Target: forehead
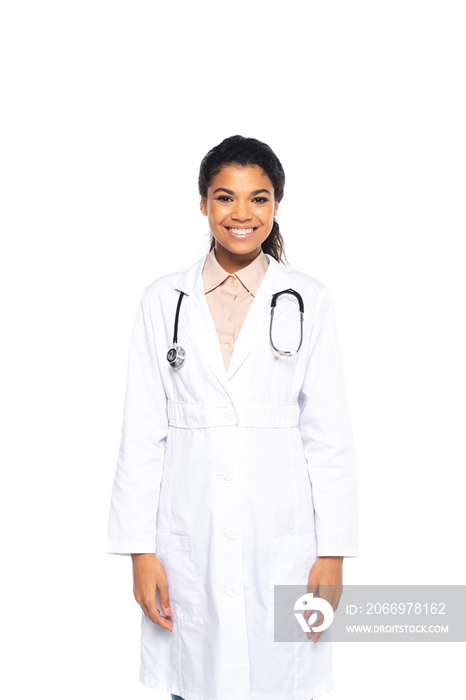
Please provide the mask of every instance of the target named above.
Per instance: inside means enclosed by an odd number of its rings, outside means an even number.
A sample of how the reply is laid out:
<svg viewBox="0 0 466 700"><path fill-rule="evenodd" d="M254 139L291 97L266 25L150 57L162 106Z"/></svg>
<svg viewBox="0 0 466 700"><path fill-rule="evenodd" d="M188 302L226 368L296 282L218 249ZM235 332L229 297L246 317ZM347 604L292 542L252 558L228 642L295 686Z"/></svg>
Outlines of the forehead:
<svg viewBox="0 0 466 700"><path fill-rule="evenodd" d="M212 178L208 189L212 191L219 187L223 187L238 192L242 191L247 192L259 189L267 189L273 194L273 186L267 174L258 165L250 166L228 165L222 168L219 173Z"/></svg>

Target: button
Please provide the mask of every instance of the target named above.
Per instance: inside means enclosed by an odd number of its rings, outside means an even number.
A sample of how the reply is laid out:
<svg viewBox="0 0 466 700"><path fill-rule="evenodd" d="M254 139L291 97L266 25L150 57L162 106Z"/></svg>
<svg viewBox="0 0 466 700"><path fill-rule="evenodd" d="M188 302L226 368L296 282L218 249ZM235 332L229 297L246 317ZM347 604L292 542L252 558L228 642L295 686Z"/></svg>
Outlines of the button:
<svg viewBox="0 0 466 700"><path fill-rule="evenodd" d="M235 597L238 593L238 591L236 587L232 585L230 585L226 590L227 594L231 597Z"/></svg>
<svg viewBox="0 0 466 700"><path fill-rule="evenodd" d="M226 343L225 346L226 349L230 349L230 344L228 343Z"/></svg>
<svg viewBox="0 0 466 700"><path fill-rule="evenodd" d="M232 317L230 314L227 318L227 321L230 322L234 319Z"/></svg>
<svg viewBox="0 0 466 700"><path fill-rule="evenodd" d="M238 535L238 531L237 529L233 527L230 527L226 530L225 534L227 538L231 540L236 539Z"/></svg>
<svg viewBox="0 0 466 700"><path fill-rule="evenodd" d="M225 480L231 480L233 477L233 470L229 468L225 469L222 475Z"/></svg>
<svg viewBox="0 0 466 700"><path fill-rule="evenodd" d="M235 413L232 408L227 408L225 414L227 419L234 419L235 417Z"/></svg>

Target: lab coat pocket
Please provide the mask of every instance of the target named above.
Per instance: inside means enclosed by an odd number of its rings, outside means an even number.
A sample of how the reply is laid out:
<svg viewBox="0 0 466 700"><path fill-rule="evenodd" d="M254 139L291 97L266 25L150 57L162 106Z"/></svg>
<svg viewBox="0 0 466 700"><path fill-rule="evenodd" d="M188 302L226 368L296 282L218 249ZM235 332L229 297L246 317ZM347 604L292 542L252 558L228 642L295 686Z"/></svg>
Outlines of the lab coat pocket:
<svg viewBox="0 0 466 700"><path fill-rule="evenodd" d="M317 549L316 532L293 535L288 535L275 538L271 540L269 588L268 594L269 598L267 625L268 629L273 629L274 625L275 605L275 594L274 585L293 585L306 586L310 570L317 557Z"/></svg>
<svg viewBox="0 0 466 700"><path fill-rule="evenodd" d="M156 535L156 555L164 567L166 572L168 584L170 604L173 622L181 621L197 625L203 625L202 609L200 591L200 580L192 546L191 537L186 535L179 535L158 531Z"/></svg>

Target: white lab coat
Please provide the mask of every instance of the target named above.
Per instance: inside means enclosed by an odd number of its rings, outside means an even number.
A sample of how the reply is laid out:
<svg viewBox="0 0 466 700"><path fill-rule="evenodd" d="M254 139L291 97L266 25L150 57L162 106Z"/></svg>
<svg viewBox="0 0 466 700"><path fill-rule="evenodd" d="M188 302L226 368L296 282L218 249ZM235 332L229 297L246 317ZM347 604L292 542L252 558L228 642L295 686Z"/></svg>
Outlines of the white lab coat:
<svg viewBox="0 0 466 700"><path fill-rule="evenodd" d="M187 270L160 276L143 291L130 344L123 428L109 514L107 552L120 554L154 551L166 569L174 628L172 633L154 624L142 612L140 681L147 686L192 700L312 700L333 689L331 643L293 642L274 642L273 619L274 584L306 584L310 568L318 555L358 556L356 469L353 442L333 309L326 287L313 277L284 267L268 254L269 266L243 324L226 373L215 328L205 297L202 274L206 254ZM294 357L274 356L269 337L271 294L291 287L301 293L304 301L303 345ZM275 311L273 341L281 349L295 349L299 342L299 316L296 298L283 294ZM184 366L174 371L165 357L172 344L175 313L180 291L185 292L180 309L178 343L187 351Z"/></svg>

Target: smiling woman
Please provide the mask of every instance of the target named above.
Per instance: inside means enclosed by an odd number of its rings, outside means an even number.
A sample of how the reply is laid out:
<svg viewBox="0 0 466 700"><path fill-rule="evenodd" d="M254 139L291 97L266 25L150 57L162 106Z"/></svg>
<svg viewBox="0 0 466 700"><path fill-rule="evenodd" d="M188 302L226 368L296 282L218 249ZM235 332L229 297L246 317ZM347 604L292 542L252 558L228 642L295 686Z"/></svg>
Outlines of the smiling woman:
<svg viewBox="0 0 466 700"><path fill-rule="evenodd" d="M234 272L250 262L259 254L262 244L270 235L279 204L275 199L273 185L265 172L257 166L239 166L232 165L223 167L221 171L213 177L207 191L207 196L201 198L201 211L208 219L210 230L216 241L216 256L219 263L229 272Z"/></svg>
<svg viewBox="0 0 466 700"><path fill-rule="evenodd" d="M211 233L210 250L214 248L218 260L230 273L244 267L245 261L250 262L262 251L273 256L277 261L286 260L283 241L275 216L284 194L285 174L280 161L269 146L255 139L233 136L225 140L206 154L201 163L198 184L201 200L201 211L208 219ZM247 246L235 247L234 240L249 241Z"/></svg>
<svg viewBox="0 0 466 700"><path fill-rule="evenodd" d="M201 162L199 185L201 211L207 218L212 236L210 250L189 268L157 278L144 290L135 321L130 348L123 430L109 518L107 552L132 555L134 595L142 610L140 682L171 695L174 700L310 700L328 692L333 688L331 646L316 625L299 641L274 643L275 611L274 586L294 584L333 590L327 601L336 609L341 591L343 556L357 556L357 534L355 459L333 307L326 287L311 275L282 266L283 240L275 217L283 194L285 178L282 166L270 147L255 139L232 136L211 150ZM169 366L174 317L185 349L186 363ZM295 348L296 332L300 332L299 353L276 353L277 347ZM270 329L271 307L277 307L275 344ZM294 624L294 611L286 609L285 613Z"/></svg>

